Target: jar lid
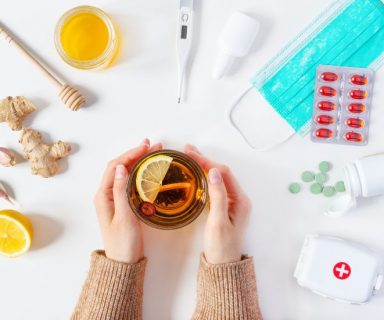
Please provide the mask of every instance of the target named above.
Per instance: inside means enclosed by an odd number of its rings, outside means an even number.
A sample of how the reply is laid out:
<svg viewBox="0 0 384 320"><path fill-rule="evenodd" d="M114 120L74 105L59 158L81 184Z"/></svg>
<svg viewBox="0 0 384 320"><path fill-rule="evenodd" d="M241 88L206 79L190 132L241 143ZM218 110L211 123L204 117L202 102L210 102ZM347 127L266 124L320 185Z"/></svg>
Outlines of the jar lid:
<svg viewBox="0 0 384 320"><path fill-rule="evenodd" d="M350 194L345 194L335 199L324 213L326 216L333 217L339 217L344 215L348 212L353 209L357 206L357 202L355 197L354 197Z"/></svg>

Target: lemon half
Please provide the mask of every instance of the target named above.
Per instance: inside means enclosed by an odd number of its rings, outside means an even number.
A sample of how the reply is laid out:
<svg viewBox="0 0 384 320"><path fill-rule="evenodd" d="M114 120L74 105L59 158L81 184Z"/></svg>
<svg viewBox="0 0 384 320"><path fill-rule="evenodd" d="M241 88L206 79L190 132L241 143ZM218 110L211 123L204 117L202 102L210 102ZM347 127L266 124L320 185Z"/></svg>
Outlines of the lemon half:
<svg viewBox="0 0 384 320"><path fill-rule="evenodd" d="M139 168L136 177L136 187L139 194L140 198L144 201L152 203L154 202L160 190L162 183L173 160L173 158L165 155L157 155L146 160Z"/></svg>
<svg viewBox="0 0 384 320"><path fill-rule="evenodd" d="M30 248L33 236L33 228L31 223L29 219L25 216L18 212L14 210L0 210L0 254L9 257L16 257L21 255L27 252Z"/></svg>

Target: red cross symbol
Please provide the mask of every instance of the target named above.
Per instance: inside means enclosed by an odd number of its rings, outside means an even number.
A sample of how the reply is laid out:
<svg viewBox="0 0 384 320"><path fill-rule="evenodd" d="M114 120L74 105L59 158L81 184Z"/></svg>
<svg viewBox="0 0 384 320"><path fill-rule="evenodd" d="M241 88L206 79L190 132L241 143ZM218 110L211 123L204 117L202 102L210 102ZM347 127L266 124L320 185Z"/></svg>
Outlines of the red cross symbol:
<svg viewBox="0 0 384 320"><path fill-rule="evenodd" d="M339 262L334 266L333 271L333 273L336 278L342 280L344 280L350 277L351 273L351 267L345 262Z"/></svg>

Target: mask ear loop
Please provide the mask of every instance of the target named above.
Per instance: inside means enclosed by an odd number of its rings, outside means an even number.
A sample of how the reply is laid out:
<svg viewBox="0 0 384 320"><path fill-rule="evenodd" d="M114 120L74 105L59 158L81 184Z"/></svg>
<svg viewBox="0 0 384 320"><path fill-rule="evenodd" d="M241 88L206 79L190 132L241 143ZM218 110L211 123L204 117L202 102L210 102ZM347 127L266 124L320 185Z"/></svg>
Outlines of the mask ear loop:
<svg viewBox="0 0 384 320"><path fill-rule="evenodd" d="M295 134L295 132L294 132L290 134L282 140L262 147L255 147L248 139L245 134L235 122L233 119L232 115L234 110L235 110L239 103L243 98L250 90L254 88L251 84L239 97L235 99L233 103L229 106L227 113L227 116L230 123L233 128L238 132L249 147L256 151L263 152L268 151L283 144L292 138Z"/></svg>

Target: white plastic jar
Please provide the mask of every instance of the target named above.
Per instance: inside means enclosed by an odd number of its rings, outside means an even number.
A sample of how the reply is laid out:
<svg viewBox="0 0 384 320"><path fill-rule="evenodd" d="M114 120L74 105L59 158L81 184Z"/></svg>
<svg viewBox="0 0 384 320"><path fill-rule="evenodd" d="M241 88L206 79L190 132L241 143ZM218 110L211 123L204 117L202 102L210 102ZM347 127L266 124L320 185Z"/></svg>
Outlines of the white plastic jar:
<svg viewBox="0 0 384 320"><path fill-rule="evenodd" d="M340 216L357 206L356 198L361 197L371 197L380 195L384 195L384 153L379 154L368 156L357 160L347 165L344 169L346 188L346 194L336 199L331 205L325 213L326 215L334 217Z"/></svg>

